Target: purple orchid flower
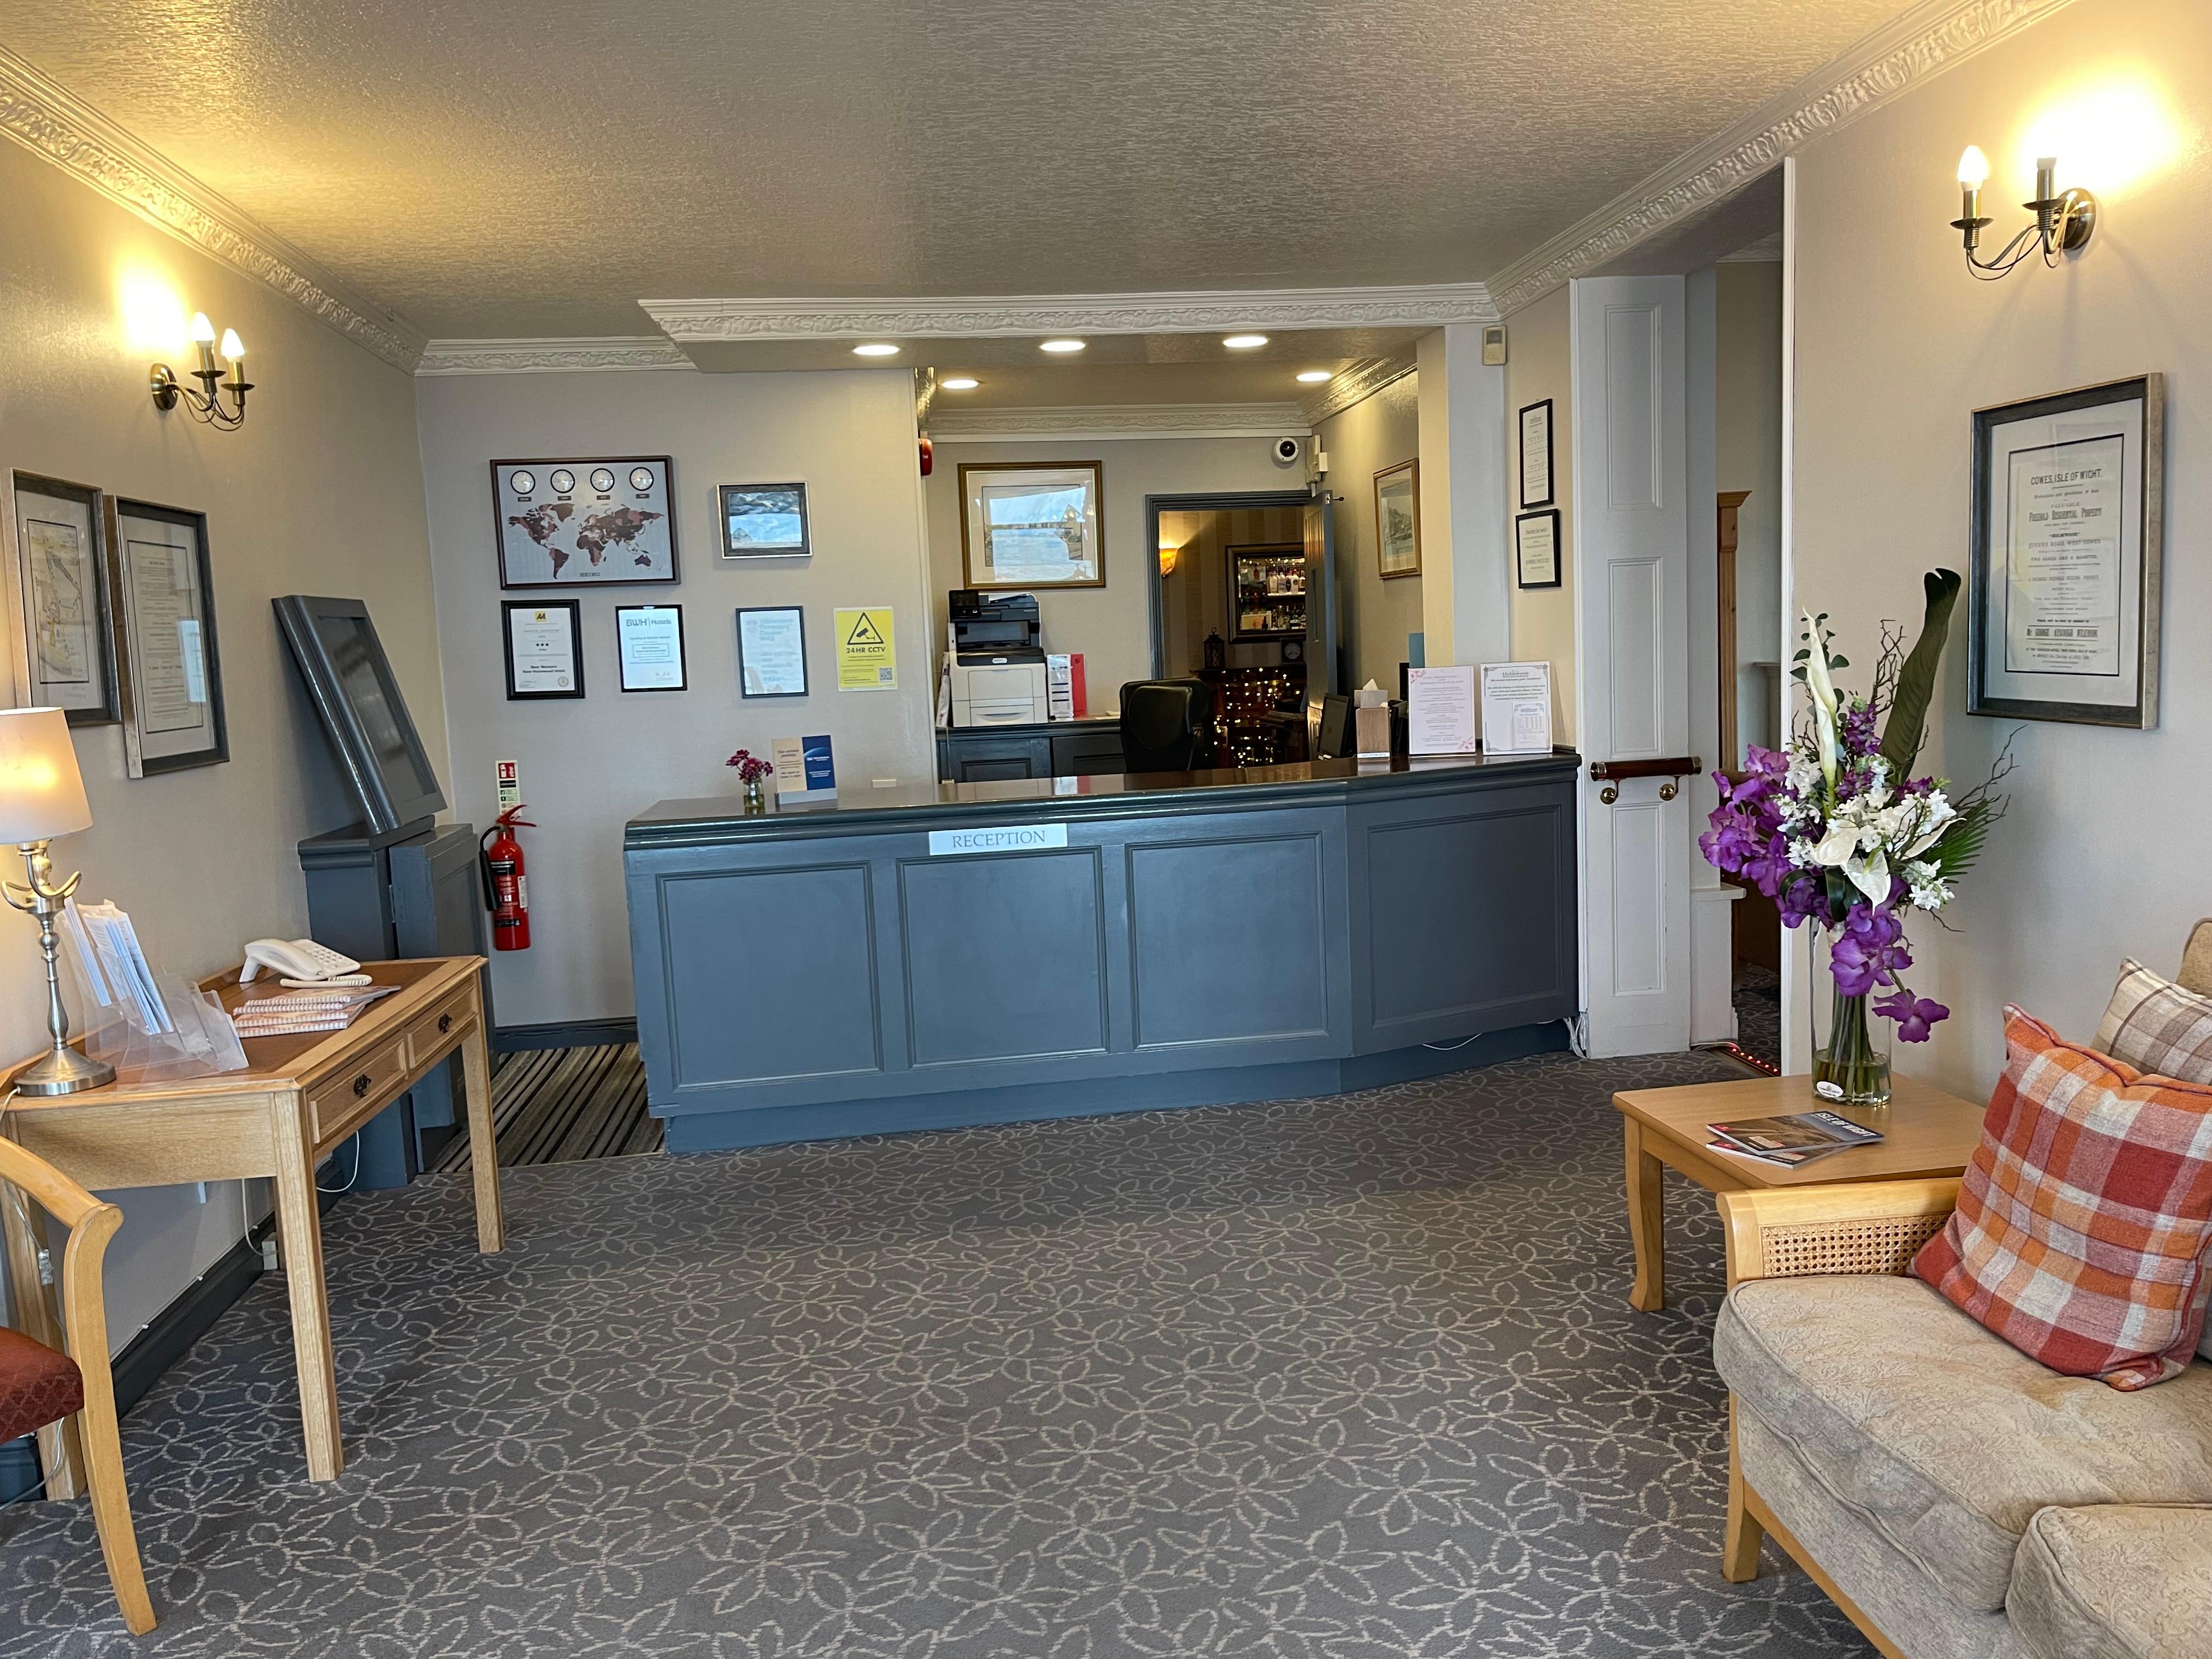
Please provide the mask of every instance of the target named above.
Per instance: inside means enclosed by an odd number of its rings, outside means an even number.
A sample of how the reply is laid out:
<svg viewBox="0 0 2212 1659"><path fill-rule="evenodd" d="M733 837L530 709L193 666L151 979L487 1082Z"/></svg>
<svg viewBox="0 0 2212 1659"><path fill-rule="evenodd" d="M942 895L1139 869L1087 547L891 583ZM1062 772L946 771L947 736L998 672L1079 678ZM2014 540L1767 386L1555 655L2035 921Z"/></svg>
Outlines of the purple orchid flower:
<svg viewBox="0 0 2212 1659"><path fill-rule="evenodd" d="M1893 995L1878 1000L1873 1006L1875 1012L1898 1024L1898 1040L1908 1042L1923 1042L1929 1040L1933 1025L1950 1017L1948 1007L1930 999L1917 999L1901 986Z"/></svg>

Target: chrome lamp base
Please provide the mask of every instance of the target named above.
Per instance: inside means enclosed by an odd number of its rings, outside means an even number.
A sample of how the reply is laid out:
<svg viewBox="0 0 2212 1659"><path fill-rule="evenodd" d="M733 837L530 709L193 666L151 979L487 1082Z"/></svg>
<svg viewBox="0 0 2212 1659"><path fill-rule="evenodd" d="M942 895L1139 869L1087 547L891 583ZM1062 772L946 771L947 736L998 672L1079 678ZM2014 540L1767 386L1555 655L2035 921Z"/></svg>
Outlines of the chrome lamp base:
<svg viewBox="0 0 2212 1659"><path fill-rule="evenodd" d="M8 904L33 916L39 922L49 999L49 1029L52 1044L47 1054L16 1075L12 1085L18 1094L33 1097L63 1096L101 1086L115 1079L113 1066L88 1056L68 1045L69 1021L58 984L56 919L78 884L77 874L58 884L53 882L47 842L44 840L19 846L26 862L27 883L0 883L0 894Z"/></svg>

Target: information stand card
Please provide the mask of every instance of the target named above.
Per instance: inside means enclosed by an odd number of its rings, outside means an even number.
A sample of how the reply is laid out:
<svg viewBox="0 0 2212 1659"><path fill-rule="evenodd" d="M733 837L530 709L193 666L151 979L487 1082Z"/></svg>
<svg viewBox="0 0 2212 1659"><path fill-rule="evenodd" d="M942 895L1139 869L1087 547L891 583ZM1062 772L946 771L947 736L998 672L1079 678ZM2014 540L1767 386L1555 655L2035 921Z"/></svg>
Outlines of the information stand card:
<svg viewBox="0 0 2212 1659"><path fill-rule="evenodd" d="M1530 663L1487 664L1481 667L1481 714L1484 751L1489 755L1548 755L1553 749L1551 665L1547 660Z"/></svg>
<svg viewBox="0 0 2212 1659"><path fill-rule="evenodd" d="M1472 665L1407 668L1408 753L1413 756L1473 754L1479 750L1476 711L1475 670Z"/></svg>

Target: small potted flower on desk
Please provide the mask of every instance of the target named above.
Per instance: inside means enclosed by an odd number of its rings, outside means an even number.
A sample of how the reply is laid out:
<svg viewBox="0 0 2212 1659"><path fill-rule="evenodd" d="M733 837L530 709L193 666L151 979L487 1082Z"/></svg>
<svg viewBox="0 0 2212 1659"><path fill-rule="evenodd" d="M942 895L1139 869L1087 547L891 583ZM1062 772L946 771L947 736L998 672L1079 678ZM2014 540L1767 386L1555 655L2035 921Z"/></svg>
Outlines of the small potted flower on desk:
<svg viewBox="0 0 2212 1659"><path fill-rule="evenodd" d="M737 769L744 788L744 808L749 813L764 811L766 805L761 781L774 771L773 763L751 754L746 749L739 748L726 762L726 765Z"/></svg>

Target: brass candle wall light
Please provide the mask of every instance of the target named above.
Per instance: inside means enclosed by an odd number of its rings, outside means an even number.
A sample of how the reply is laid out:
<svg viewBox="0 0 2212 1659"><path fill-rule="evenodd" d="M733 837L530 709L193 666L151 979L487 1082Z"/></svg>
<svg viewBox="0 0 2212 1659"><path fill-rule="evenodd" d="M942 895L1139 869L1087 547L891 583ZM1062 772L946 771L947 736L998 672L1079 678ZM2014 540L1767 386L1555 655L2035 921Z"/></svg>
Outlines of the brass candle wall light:
<svg viewBox="0 0 2212 1659"><path fill-rule="evenodd" d="M2039 252L2047 266L2055 266L2062 254L2085 249L2095 229L2098 210L2094 198L2087 191L2072 187L2061 192L2056 185L2056 157L2038 159L2035 198L2022 204L2037 216L1991 258L1983 259L1978 253L1981 231L1993 222L1981 214L1980 194L1989 175L1989 163L1978 148L1969 145L1961 157L1957 174L1962 194L1962 216L1950 223L1961 232L1967 265L1978 279L1993 281L2004 276Z"/></svg>
<svg viewBox="0 0 2212 1659"><path fill-rule="evenodd" d="M151 392L156 410L167 412L181 404L193 417L223 430L235 430L243 425L246 416L246 394L254 388L244 374L245 348L234 329L224 330L219 349L230 368L228 379L216 363L216 331L204 313L196 313L191 319L191 337L198 354L198 367L191 374L202 382L203 389L197 392L185 386L178 375L164 362L153 365L149 377ZM229 407L224 407L220 393L229 394Z"/></svg>

